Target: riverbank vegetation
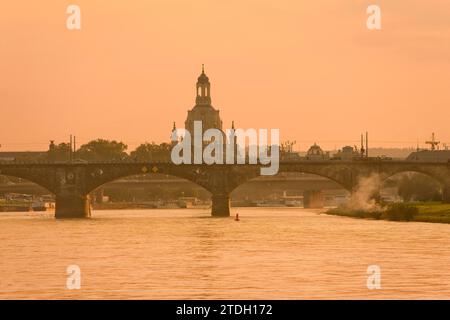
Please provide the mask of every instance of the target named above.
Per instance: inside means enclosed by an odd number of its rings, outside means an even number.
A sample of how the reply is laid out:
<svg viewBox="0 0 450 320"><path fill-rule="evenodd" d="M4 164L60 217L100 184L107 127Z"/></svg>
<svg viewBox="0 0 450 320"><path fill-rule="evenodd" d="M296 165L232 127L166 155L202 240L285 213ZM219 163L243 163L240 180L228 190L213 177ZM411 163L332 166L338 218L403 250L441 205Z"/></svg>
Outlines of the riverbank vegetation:
<svg viewBox="0 0 450 320"><path fill-rule="evenodd" d="M0 212L18 212L29 211L30 207L30 203L25 202L11 201L6 202L4 199L0 199Z"/></svg>
<svg viewBox="0 0 450 320"><path fill-rule="evenodd" d="M417 202L405 203L395 203L380 205L375 208L370 210L354 209L350 209L344 205L336 208L330 209L324 213L326 214L360 218L380 220L401 221L429 222L436 223L450 223L450 204L444 204L436 202Z"/></svg>

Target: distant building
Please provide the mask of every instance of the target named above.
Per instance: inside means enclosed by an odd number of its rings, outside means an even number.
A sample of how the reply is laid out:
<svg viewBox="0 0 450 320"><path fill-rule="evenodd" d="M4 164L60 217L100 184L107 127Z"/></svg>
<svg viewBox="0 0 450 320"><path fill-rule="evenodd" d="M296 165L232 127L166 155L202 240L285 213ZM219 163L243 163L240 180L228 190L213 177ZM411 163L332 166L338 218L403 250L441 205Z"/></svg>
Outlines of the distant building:
<svg viewBox="0 0 450 320"><path fill-rule="evenodd" d="M315 144L308 149L306 156L306 160L327 160L330 158L328 152L325 152L321 149L322 148L315 143L313 143Z"/></svg>
<svg viewBox="0 0 450 320"><path fill-rule="evenodd" d="M419 150L421 151L412 152L407 158L407 160L414 161L440 162L446 162L450 161L450 150Z"/></svg>
<svg viewBox="0 0 450 320"><path fill-rule="evenodd" d="M407 158L407 160L414 161L438 162L446 162L450 161L450 151L447 145L443 144L444 149L440 150L440 142L436 140L435 133L432 133L431 140L424 142L430 145L430 150L420 150L417 146L417 151L410 154Z"/></svg>
<svg viewBox="0 0 450 320"><path fill-rule="evenodd" d="M300 154L297 152L285 151L281 150L283 151L280 151L280 160L283 161L297 161L301 160Z"/></svg>
<svg viewBox="0 0 450 320"><path fill-rule="evenodd" d="M219 110L217 110L212 106L211 101L211 86L209 80L204 71L204 68L202 68L202 72L198 79L196 87L197 90L196 103L192 110L189 110L185 124L185 129L189 131L192 135L194 131L194 121L202 121L203 134L207 130L213 128L217 129L222 130L222 121L219 114Z"/></svg>
<svg viewBox="0 0 450 320"><path fill-rule="evenodd" d="M350 161L354 159L354 158L358 158L361 157L361 154L354 148L350 146L345 146L335 154L334 154L333 158L337 160Z"/></svg>
<svg viewBox="0 0 450 320"><path fill-rule="evenodd" d="M196 103L194 107L188 111L187 117L185 121L185 129L190 133L192 138L194 137L194 122L201 121L202 125L202 135L209 129L217 129L221 131L224 145L223 154L226 155L225 143L228 141L224 130L222 121L220 117L219 111L212 106L211 95L211 85L208 77L205 73L203 65L202 67L202 72L197 80L196 89ZM227 137L233 139L235 156L240 152L236 146L237 141L236 137ZM211 142L212 141L203 141L203 148ZM176 125L174 122L172 132L176 131ZM194 154L194 146L192 146L192 158ZM234 122L233 120L231 127L234 130ZM172 146L174 146L176 142L172 141Z"/></svg>

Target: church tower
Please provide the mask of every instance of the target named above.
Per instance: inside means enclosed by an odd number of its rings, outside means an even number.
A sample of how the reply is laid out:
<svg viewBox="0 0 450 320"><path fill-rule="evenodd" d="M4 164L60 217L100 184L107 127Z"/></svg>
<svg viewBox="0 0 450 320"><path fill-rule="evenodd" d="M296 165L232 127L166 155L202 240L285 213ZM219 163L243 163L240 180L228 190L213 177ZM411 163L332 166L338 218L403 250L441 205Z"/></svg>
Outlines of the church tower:
<svg viewBox="0 0 450 320"><path fill-rule="evenodd" d="M204 66L202 66L202 72L197 81L196 88L196 104L193 109L188 111L187 118L185 122L185 129L189 131L192 135L194 131L194 121L202 121L203 132L211 128L214 128L222 130L222 122L220 118L219 111L214 108L211 103L211 86L209 80L204 70Z"/></svg>

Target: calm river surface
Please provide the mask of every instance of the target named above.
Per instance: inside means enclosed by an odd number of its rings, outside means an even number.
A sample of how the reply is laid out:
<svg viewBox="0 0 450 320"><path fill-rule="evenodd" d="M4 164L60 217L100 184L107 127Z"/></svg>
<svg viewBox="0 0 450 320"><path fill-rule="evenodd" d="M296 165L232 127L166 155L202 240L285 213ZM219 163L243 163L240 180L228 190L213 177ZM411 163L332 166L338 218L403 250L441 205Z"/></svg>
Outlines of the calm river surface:
<svg viewBox="0 0 450 320"><path fill-rule="evenodd" d="M450 298L450 225L439 224L372 221L325 215L317 212L294 208L234 208L232 212L240 214L241 221L237 222L232 218L218 219L210 218L208 210L173 210L93 211L94 218L87 220L55 220L51 214L25 213L0 213L0 298L52 299L59 298L89 299L93 298L180 299L293 299L316 298L323 299L348 298ZM81 290L66 290L67 270L68 265L78 265L81 270ZM367 289L368 265L378 265L381 269L381 290Z"/></svg>

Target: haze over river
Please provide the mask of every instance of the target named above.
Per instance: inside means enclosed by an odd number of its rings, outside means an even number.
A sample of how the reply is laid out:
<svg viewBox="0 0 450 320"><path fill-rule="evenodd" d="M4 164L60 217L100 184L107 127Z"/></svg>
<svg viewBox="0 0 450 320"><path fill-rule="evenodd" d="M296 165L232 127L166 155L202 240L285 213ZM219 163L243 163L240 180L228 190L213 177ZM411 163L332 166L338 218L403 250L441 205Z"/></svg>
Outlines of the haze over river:
<svg viewBox="0 0 450 320"><path fill-rule="evenodd" d="M94 211L92 220L55 220L52 213L0 213L0 298L52 299L61 298L89 299L93 298L180 299L254 299L355 298L450 298L450 225L429 223L376 221L324 215L318 211L294 208L233 208L233 214L238 212L242 221L236 221L232 218L210 218L208 210L186 209L102 211ZM68 265L78 265L81 270L81 290L66 290L67 270ZM378 265L381 269L381 289L371 290L367 289L368 265Z"/></svg>

